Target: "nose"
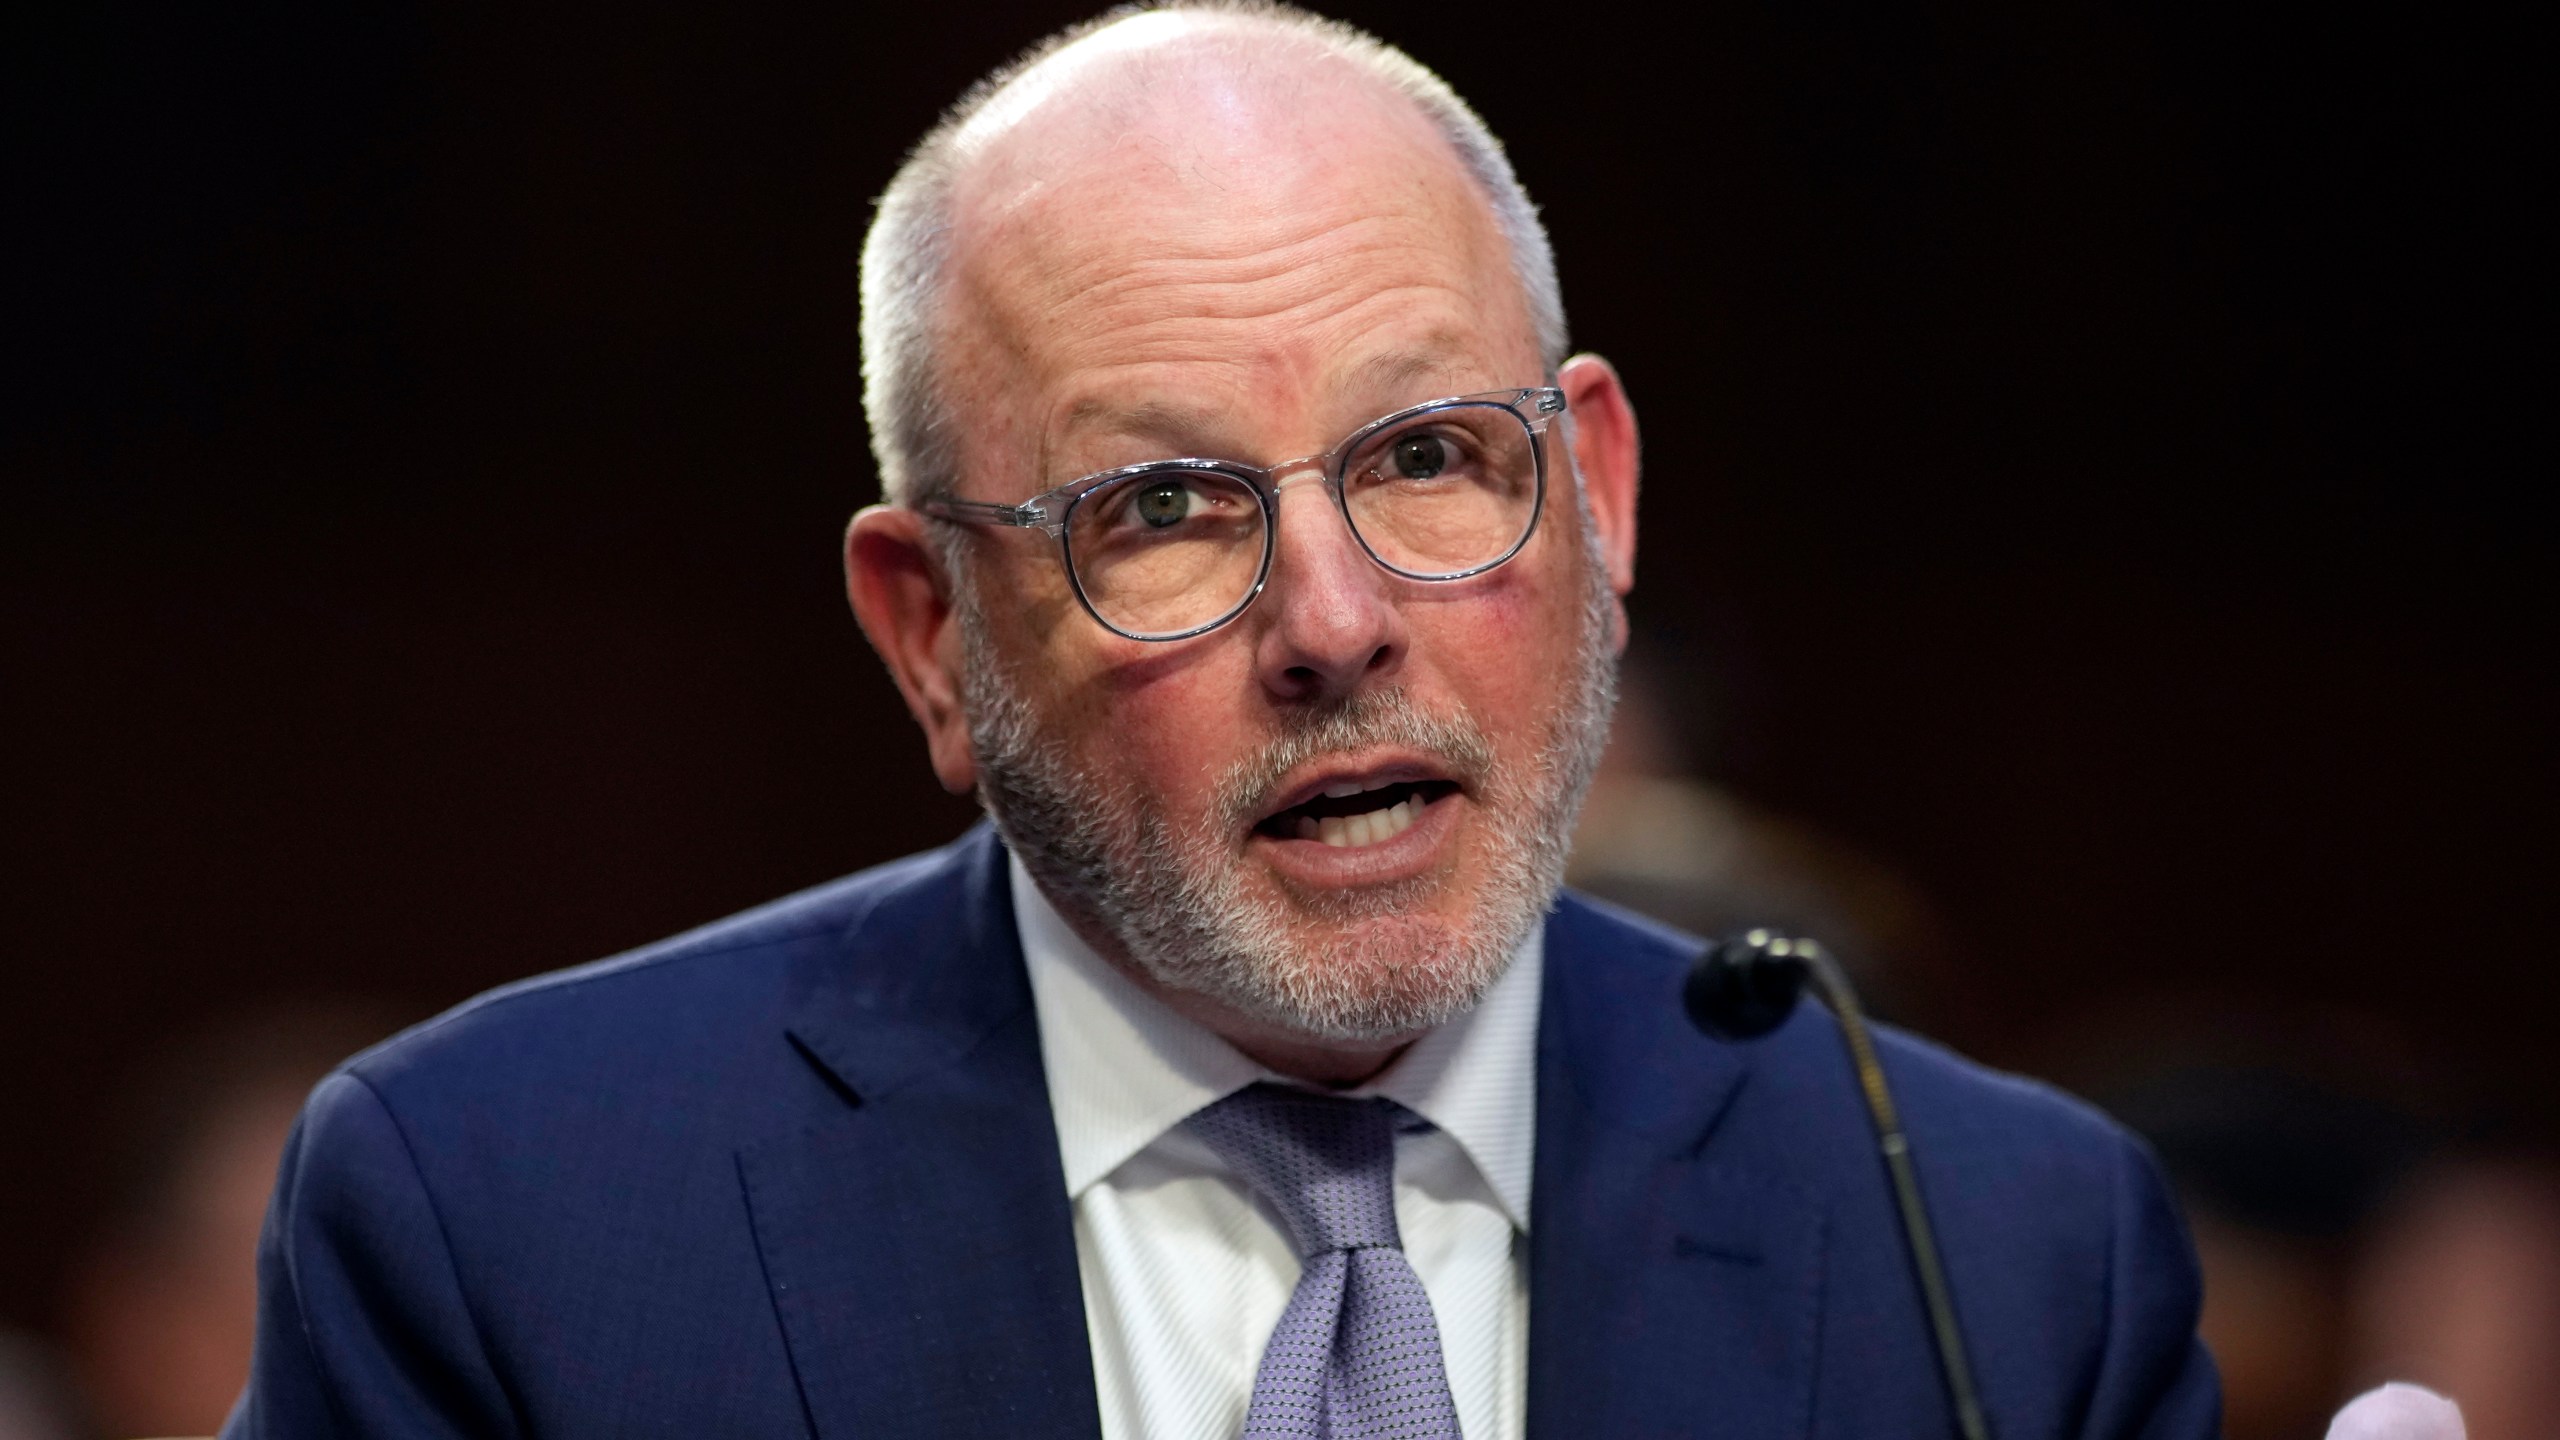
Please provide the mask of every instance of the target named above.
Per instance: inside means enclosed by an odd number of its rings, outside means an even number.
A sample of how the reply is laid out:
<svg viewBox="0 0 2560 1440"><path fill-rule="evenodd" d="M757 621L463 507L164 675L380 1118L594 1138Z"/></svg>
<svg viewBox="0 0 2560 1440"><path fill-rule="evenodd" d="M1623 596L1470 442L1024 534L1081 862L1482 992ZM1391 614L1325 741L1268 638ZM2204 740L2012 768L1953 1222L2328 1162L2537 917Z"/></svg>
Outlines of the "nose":
<svg viewBox="0 0 2560 1440"><path fill-rule="evenodd" d="M1406 623L1393 591L1396 580L1366 554L1316 471L1309 469L1281 479L1275 504L1272 575L1250 619L1257 622L1255 664L1261 683L1275 699L1294 704L1329 702L1392 677L1401 666L1408 646Z"/></svg>

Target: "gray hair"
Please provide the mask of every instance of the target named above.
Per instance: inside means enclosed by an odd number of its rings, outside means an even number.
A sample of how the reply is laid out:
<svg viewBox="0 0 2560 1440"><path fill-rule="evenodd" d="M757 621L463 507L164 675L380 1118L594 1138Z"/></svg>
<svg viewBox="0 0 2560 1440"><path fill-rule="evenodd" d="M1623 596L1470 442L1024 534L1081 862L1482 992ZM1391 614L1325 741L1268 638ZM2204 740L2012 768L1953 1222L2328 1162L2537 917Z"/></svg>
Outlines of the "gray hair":
<svg viewBox="0 0 2560 1440"><path fill-rule="evenodd" d="M953 226L953 197L964 160L960 133L997 95L1030 70L1097 32L1137 15L1162 10L1231 17L1282 40L1312 45L1414 104L1450 146L1489 202L1523 290L1542 358L1550 372L1562 364L1568 345L1565 313L1549 240L1498 139L1446 82L1408 55L1355 27L1270 0L1172 0L1168 3L1124 6L1060 32L974 84L915 147L878 201L861 259L861 341L865 412L885 500L907 504L949 493L956 483L953 429L935 364Z"/></svg>

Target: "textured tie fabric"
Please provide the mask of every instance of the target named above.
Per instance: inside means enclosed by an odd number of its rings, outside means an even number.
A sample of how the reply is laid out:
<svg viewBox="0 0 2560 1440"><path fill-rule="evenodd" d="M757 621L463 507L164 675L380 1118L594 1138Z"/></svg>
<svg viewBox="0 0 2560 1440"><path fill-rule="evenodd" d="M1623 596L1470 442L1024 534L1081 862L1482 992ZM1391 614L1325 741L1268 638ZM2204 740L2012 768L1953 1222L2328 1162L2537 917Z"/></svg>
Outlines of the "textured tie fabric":
<svg viewBox="0 0 2560 1440"><path fill-rule="evenodd" d="M1460 1432L1434 1316L1420 1279L1402 1250L1393 1198L1395 1107L1386 1100L1349 1100L1257 1083L1199 1111L1188 1123L1284 1220L1305 1267L1259 1366L1243 1430L1244 1440L1459 1440Z"/></svg>

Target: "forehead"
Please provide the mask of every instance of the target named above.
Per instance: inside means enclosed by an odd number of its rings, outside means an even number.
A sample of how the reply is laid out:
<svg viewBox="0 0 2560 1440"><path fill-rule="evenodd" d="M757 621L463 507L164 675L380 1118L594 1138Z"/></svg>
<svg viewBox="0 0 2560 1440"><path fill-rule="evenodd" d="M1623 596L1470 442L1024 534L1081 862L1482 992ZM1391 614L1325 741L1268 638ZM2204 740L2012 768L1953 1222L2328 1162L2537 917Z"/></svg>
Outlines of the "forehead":
<svg viewBox="0 0 2560 1440"><path fill-rule="evenodd" d="M952 309L946 318L953 401L998 411L973 423L1046 425L1120 404L1218 404L1289 391L1321 393L1400 384L1522 383L1537 359L1524 299L1488 202L1451 147L1414 105L1337 56L1240 52L1177 37L1159 46L1125 46L1089 59L1026 98L989 106L992 129L965 137L970 159L955 193Z"/></svg>

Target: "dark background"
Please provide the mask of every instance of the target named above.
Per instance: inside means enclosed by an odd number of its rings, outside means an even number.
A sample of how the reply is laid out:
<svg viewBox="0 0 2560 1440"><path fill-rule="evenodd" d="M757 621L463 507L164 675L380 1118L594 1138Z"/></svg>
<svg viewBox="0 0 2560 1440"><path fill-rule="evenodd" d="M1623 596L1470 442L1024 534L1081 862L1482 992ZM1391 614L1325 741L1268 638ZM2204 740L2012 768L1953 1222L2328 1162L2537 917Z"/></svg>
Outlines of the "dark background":
<svg viewBox="0 0 2560 1440"><path fill-rule="evenodd" d="M2554 685L2548 533L2525 499L2553 482L2543 275L2550 168L2523 150L2534 51L2448 13L2234 7L1704 5L1640 17L1602 6L1339 6L1442 70L1504 137L1553 229L1578 342L1620 362L1648 428L1639 639L1707 775L1896 866L1937 903L1974 996L1943 1028L1987 1058L2050 1069L2056 1036L2119 1009L2303 997L2394 1030L2484 1123L2548 1139L2560 1104L2546 1070ZM874 490L859 412L855 260L869 205L906 146L970 79L1081 8L984 2L963 8L66 6L7 44L1 564L0 1323L44 1324L58 1261L101 1189L90 1140L120 1075L211 1016L280 996L356 993L419 1015L506 979L593 957L953 835L974 812L933 785L906 717L841 604L837 531Z"/></svg>

